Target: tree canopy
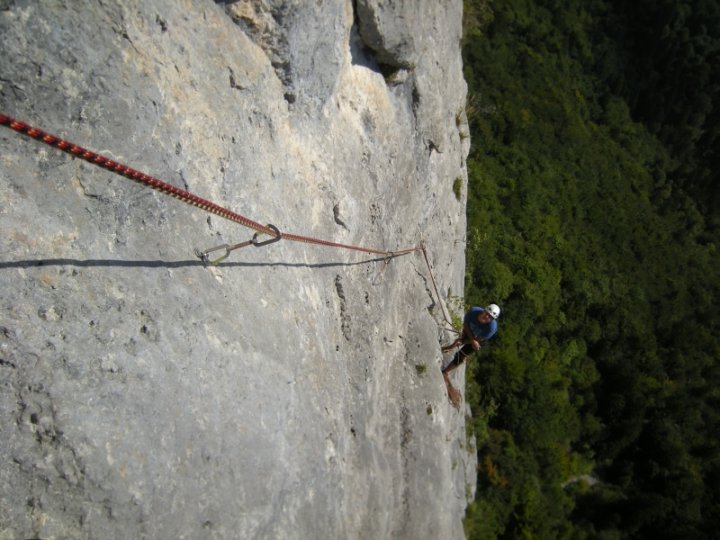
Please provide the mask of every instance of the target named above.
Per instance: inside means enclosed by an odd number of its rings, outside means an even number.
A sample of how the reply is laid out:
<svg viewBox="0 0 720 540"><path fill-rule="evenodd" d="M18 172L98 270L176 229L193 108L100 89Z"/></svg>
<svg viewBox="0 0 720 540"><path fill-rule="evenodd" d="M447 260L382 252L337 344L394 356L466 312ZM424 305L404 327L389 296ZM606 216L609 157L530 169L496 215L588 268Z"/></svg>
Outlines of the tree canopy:
<svg viewBox="0 0 720 540"><path fill-rule="evenodd" d="M542 0L466 0L466 29L463 45L472 146L468 162L468 229L466 305L498 302L504 309L497 338L469 366L469 390L479 451L478 494L465 519L470 538L618 538L622 537L703 538L720 526L720 383L719 287L720 283L717 140L719 101L720 6L705 0L649 2Z"/></svg>

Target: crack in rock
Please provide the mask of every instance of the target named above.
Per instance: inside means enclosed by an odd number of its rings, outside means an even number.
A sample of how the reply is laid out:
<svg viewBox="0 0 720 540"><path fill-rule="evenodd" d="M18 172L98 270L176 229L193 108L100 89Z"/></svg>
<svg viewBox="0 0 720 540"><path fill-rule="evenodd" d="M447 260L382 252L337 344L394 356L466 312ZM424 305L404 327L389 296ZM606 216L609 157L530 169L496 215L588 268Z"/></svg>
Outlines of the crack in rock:
<svg viewBox="0 0 720 540"><path fill-rule="evenodd" d="M340 300L340 310L341 330L343 335L347 341L351 340L350 316L347 309L347 303L341 279L340 275L336 275L335 282L335 286L337 294Z"/></svg>
<svg viewBox="0 0 720 540"><path fill-rule="evenodd" d="M347 230L349 231L349 229L344 221L342 220L339 205L339 203L334 205L333 210L334 219L335 223L341 226Z"/></svg>

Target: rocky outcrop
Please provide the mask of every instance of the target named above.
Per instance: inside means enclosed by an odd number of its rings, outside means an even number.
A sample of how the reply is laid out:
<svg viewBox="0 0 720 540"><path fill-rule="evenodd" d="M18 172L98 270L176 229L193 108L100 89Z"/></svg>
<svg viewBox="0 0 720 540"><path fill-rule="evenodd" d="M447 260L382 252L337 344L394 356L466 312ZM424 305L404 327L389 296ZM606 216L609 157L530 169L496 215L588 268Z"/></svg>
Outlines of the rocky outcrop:
<svg viewBox="0 0 720 540"><path fill-rule="evenodd" d="M225 3L206 0L32 2L0 1L0 110L281 230L386 250L413 246L424 240L443 299L436 298L422 254L416 253L389 261L361 253L291 242L240 250L216 267L203 267L193 250L246 240L254 232L142 187L3 128L0 134L0 287L3 291L0 330L0 538L463 538L461 518L475 487L474 450L465 433L465 413L451 408L439 370L441 340L446 340L441 305L464 289L465 196L452 190L457 178L465 185L468 142L464 120L465 89L460 60L461 2L417 2L252 0Z"/></svg>
<svg viewBox="0 0 720 540"><path fill-rule="evenodd" d="M432 46L434 39L427 39L428 33L436 34L445 30L432 25L446 8L441 3L401 1L388 3L376 0L357 0L356 4L360 34L364 43L373 53L379 65L391 69L403 68L412 69L416 67L421 56L429 52L425 49Z"/></svg>

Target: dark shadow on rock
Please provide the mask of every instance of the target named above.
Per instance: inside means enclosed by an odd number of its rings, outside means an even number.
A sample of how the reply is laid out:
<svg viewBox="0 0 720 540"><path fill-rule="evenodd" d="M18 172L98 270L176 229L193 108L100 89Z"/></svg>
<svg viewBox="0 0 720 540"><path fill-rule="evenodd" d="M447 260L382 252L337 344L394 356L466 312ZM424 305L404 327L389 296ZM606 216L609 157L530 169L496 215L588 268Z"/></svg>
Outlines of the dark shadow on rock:
<svg viewBox="0 0 720 540"><path fill-rule="evenodd" d="M34 259L11 261L0 261L0 270L16 268L36 268L54 266L92 267L161 268L171 268L202 267L206 266L201 260L180 260L176 261L154 260L91 259L53 258L55 259ZM392 260L383 256L354 262L344 262L340 261L319 263L265 262L223 262L214 266L218 268L243 268L266 267L311 268L345 267L356 266L377 262Z"/></svg>
<svg viewBox="0 0 720 540"><path fill-rule="evenodd" d="M375 72L381 73L379 65L374 57L374 53L370 48L366 46L361 37L358 28L357 20L351 29L349 46L350 44L351 61L353 65L365 67Z"/></svg>

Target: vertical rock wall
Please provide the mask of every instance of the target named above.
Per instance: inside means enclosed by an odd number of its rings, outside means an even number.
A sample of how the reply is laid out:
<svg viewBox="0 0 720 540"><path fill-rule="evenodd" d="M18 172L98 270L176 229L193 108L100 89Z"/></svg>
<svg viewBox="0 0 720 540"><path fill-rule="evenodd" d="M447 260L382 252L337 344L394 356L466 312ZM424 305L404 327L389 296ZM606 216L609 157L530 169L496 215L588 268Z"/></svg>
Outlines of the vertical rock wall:
<svg viewBox="0 0 720 540"><path fill-rule="evenodd" d="M443 319L423 258L417 253L386 262L360 253L288 242L238 251L217 267L204 268L193 249L247 240L254 232L183 204L2 128L0 135L0 446L0 538L463 538L461 519L475 481L474 449L466 439L463 414L449 406L439 369ZM445 303L448 293L463 296L467 133L460 51L461 2L300 1L106 0L41 1L0 1L0 112L16 117L281 230L389 250L425 243Z"/></svg>

